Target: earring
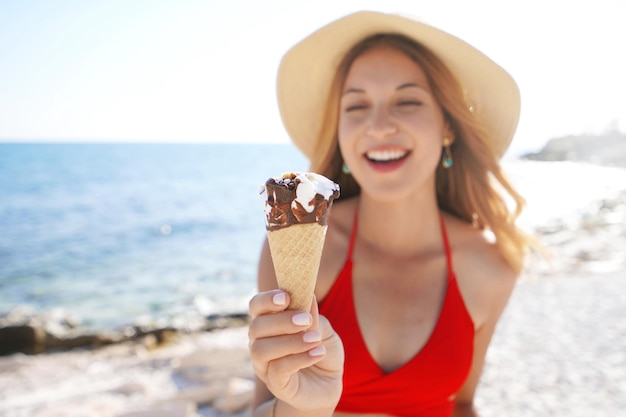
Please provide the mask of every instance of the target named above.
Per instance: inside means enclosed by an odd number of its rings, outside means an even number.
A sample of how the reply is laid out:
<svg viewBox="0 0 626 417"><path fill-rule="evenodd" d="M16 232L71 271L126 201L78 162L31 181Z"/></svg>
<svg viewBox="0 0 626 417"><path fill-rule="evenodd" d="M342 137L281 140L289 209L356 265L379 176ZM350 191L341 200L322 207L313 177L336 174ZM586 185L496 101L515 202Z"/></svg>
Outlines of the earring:
<svg viewBox="0 0 626 417"><path fill-rule="evenodd" d="M350 173L350 168L344 163L342 166L342 172L347 175L351 174Z"/></svg>
<svg viewBox="0 0 626 417"><path fill-rule="evenodd" d="M479 226L479 221L478 223L479 217L479 215L478 214L474 212L472 215L472 227L474 228L478 228Z"/></svg>
<svg viewBox="0 0 626 417"><path fill-rule="evenodd" d="M453 161L451 152L450 147L450 139L446 137L446 138L443 139L444 150L444 154L443 158L442 163L443 168L447 169L453 166Z"/></svg>

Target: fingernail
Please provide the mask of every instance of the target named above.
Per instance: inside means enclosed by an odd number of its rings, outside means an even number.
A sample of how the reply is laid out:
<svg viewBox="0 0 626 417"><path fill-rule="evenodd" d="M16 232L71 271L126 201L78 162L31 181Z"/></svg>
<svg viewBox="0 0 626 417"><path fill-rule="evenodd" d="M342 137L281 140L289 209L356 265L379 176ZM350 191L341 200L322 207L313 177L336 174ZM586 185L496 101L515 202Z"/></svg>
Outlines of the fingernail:
<svg viewBox="0 0 626 417"><path fill-rule="evenodd" d="M297 313L299 314L295 314L292 318L292 322L297 325L310 325L311 323L311 317L309 313Z"/></svg>
<svg viewBox="0 0 626 417"><path fill-rule="evenodd" d="M305 332L303 335L303 341L307 343L319 342L321 339L321 335L320 331L315 330L313 331Z"/></svg>
<svg viewBox="0 0 626 417"><path fill-rule="evenodd" d="M325 346L321 345L309 351L309 355L314 356L321 356L325 354L326 352Z"/></svg>
<svg viewBox="0 0 626 417"><path fill-rule="evenodd" d="M276 294L275 294L272 299L273 303L280 306L284 305L286 301L286 297L285 293L281 292Z"/></svg>

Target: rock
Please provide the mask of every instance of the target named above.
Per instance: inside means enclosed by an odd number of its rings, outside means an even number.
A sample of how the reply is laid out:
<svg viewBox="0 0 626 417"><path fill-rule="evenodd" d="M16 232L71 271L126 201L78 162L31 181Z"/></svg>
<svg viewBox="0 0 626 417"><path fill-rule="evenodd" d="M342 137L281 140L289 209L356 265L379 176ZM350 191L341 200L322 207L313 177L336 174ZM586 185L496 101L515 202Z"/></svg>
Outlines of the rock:
<svg viewBox="0 0 626 417"><path fill-rule="evenodd" d="M245 326L245 325L249 324L250 318L247 313L230 313L232 314L220 315L211 315L205 318L205 325L203 326L203 330L208 331L220 329Z"/></svg>
<svg viewBox="0 0 626 417"><path fill-rule="evenodd" d="M41 353L52 350L57 351L62 351L80 347L95 348L111 344L132 341L139 343L149 351L177 341L181 335L189 332L184 329L169 325L157 327L152 323L126 327L117 331L91 332L87 328L81 327L80 321L67 312L61 309L55 309L48 312L38 313L28 306L18 306L0 318L0 356L19 352L30 354ZM201 323L198 330L209 332L219 330L246 326L249 322L249 315L245 313L231 313L201 317Z"/></svg>
<svg viewBox="0 0 626 417"><path fill-rule="evenodd" d="M180 390L174 398L177 400L191 401L200 406L210 404L214 401L227 390L228 386L225 381L214 381L213 383L188 387Z"/></svg>
<svg viewBox="0 0 626 417"><path fill-rule="evenodd" d="M626 167L626 135L614 129L601 135L573 135L552 139L537 153L532 153L522 156L526 159L545 161L581 161L604 165L608 165Z"/></svg>
<svg viewBox="0 0 626 417"><path fill-rule="evenodd" d="M188 401L170 401L157 404L144 409L119 414L115 417L196 417L196 411L197 409L195 403Z"/></svg>
<svg viewBox="0 0 626 417"><path fill-rule="evenodd" d="M254 387L254 382L250 380L236 377L229 380L227 389L225 391L219 398L214 401L213 406L216 410L230 414L235 414L240 412L250 406L253 397Z"/></svg>
<svg viewBox="0 0 626 417"><path fill-rule="evenodd" d="M23 325L19 325L0 327L0 355L6 355L19 352L30 354L35 354L45 351L46 345L46 332L42 327L27 324Z"/></svg>
<svg viewBox="0 0 626 417"><path fill-rule="evenodd" d="M133 382L127 382L129 383L122 384L108 391L112 394L117 394L126 396L137 395L144 395L148 392L148 388L141 384Z"/></svg>
<svg viewBox="0 0 626 417"><path fill-rule="evenodd" d="M93 347L102 346L111 343L112 341L103 336L95 334L72 334L74 335L67 334L61 337L58 337L48 332L45 337L45 345L44 347L46 351L50 350L63 351L85 346Z"/></svg>
<svg viewBox="0 0 626 417"><path fill-rule="evenodd" d="M181 376L190 381L199 382L211 382L217 380L222 380L226 381L230 377L235 376L245 378L252 377L253 373L249 357L249 352L247 348L239 348L235 347L230 349L199 349L178 359L176 366L177 371Z"/></svg>
<svg viewBox="0 0 626 417"><path fill-rule="evenodd" d="M46 405L35 411L31 416L34 417L115 417L115 412L107 407L104 407L98 404L67 403L67 404Z"/></svg>

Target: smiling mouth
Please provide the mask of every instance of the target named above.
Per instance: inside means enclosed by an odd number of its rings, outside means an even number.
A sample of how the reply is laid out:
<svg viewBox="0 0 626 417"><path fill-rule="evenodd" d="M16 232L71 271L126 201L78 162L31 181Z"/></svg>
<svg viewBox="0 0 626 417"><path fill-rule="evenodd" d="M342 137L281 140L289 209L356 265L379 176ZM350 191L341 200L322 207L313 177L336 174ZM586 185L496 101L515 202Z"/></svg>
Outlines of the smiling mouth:
<svg viewBox="0 0 626 417"><path fill-rule="evenodd" d="M394 149L396 150L373 150L366 153L365 156L369 161L376 163L391 163L399 161L407 157L410 152L406 150Z"/></svg>

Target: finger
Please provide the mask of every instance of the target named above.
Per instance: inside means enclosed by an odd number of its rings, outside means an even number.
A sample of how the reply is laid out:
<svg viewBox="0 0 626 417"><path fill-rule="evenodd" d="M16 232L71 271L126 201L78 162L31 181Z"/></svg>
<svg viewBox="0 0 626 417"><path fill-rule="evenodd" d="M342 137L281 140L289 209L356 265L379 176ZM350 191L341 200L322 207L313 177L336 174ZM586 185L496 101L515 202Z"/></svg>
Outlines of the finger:
<svg viewBox="0 0 626 417"><path fill-rule="evenodd" d="M342 341L332 327L329 321L323 316L319 314L319 331L322 339L320 344L327 350L322 360L315 365L326 372L335 373L341 373L343 368L344 359L344 351Z"/></svg>
<svg viewBox="0 0 626 417"><path fill-rule="evenodd" d="M253 367L255 374L262 380L267 383L267 376L269 364L273 361L281 358L300 353L308 352L314 356L319 355L318 350L321 343L321 333L316 330L311 331L303 331L294 335L286 335L267 338L257 339L250 343L249 349Z"/></svg>
<svg viewBox="0 0 626 417"><path fill-rule="evenodd" d="M267 372L268 385L278 387L286 387L291 377L299 371L312 366L324 359L325 351L324 347L321 345L308 351L283 357L269 362Z"/></svg>
<svg viewBox="0 0 626 417"><path fill-rule="evenodd" d="M321 333L315 329L311 331L304 331L297 334L291 335L278 336L269 338L258 339L253 342L250 347L250 355L253 363L257 363L262 372L264 365L272 361L285 357L310 351L320 345L321 341Z"/></svg>
<svg viewBox="0 0 626 417"><path fill-rule="evenodd" d="M251 320L249 327L249 337L251 342L257 339L272 337L288 334L294 334L306 330L311 326L313 319L310 313L293 310L288 310L270 314L261 315Z"/></svg>
<svg viewBox="0 0 626 417"><path fill-rule="evenodd" d="M267 314L282 311L286 309L290 301L289 294L281 290L278 289L269 291L257 293L249 302L249 313L253 318L262 314Z"/></svg>

